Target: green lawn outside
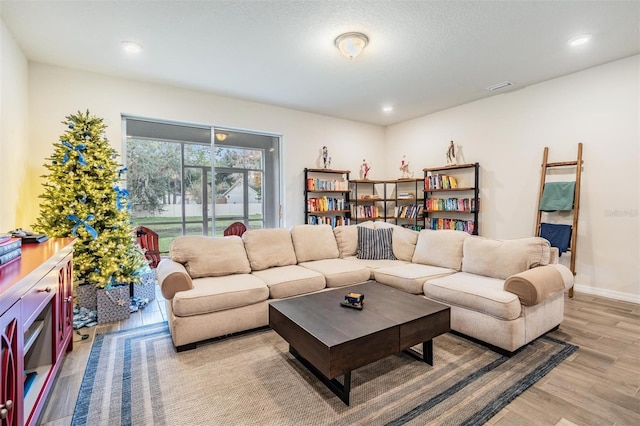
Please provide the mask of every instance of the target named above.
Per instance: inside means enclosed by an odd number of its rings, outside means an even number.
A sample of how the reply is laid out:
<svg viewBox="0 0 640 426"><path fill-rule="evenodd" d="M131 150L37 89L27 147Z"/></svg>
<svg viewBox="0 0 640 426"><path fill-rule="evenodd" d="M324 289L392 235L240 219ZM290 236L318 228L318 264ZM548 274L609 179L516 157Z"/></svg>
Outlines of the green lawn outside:
<svg viewBox="0 0 640 426"><path fill-rule="evenodd" d="M146 226L159 234L159 243L161 252L168 252L171 241L182 234L182 226L180 218L162 217L137 217L133 219L134 226ZM201 222L203 217L187 217L186 222L197 221L201 223L188 223L186 226L186 231L185 235L203 235L203 231ZM222 236L224 229L237 220L235 219L226 219L222 217L218 217L215 224L215 236ZM252 215L249 220L260 220L262 215ZM159 223L162 222L169 222L174 221L176 223ZM255 222L257 226L261 222ZM250 228L255 227L250 224Z"/></svg>

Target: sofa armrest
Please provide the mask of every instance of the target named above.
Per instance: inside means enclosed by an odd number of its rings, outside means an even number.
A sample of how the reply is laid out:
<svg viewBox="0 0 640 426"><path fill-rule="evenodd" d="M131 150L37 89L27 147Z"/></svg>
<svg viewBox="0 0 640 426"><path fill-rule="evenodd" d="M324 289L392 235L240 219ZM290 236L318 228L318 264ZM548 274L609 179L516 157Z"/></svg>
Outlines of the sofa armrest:
<svg viewBox="0 0 640 426"><path fill-rule="evenodd" d="M158 264L156 272L161 291L165 299L172 299L177 292L188 290L194 288L192 280L185 268L183 264L168 259L164 259Z"/></svg>
<svg viewBox="0 0 640 426"><path fill-rule="evenodd" d="M564 266L559 264L553 264L544 266L536 267L520 273L509 276L504 284L504 290L508 291L518 296L522 304L528 306L532 306L540 303L552 295L569 288L573 285L573 276L570 270Z"/></svg>

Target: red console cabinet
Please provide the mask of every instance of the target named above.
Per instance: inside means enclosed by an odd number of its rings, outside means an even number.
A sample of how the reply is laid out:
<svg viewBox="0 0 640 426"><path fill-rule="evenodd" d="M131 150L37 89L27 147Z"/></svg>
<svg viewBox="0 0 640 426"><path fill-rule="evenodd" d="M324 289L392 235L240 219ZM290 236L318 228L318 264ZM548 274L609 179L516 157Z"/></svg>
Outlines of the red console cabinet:
<svg viewBox="0 0 640 426"><path fill-rule="evenodd" d="M35 425L38 421L61 364L65 352L72 349L72 318L73 314L72 261L73 239L61 238L38 244L23 244L21 258L0 268L0 426Z"/></svg>

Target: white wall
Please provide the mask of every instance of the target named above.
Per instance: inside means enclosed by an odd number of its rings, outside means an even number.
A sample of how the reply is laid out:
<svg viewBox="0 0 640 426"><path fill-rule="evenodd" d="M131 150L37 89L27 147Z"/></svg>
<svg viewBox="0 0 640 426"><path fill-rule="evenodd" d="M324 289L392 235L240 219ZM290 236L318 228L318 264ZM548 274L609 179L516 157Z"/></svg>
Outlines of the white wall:
<svg viewBox="0 0 640 426"><path fill-rule="evenodd" d="M23 227L29 225L20 219L23 209L21 194L27 190L26 181L27 174L23 165L27 161L28 145L28 62L3 22L0 19L0 55L1 59L0 72L0 232L5 232L18 227Z"/></svg>
<svg viewBox="0 0 640 426"><path fill-rule="evenodd" d="M211 124L219 126L260 131L284 135L283 163L284 167L283 183L285 190L284 227L304 223L303 172L304 167L315 167L319 151L324 144L328 146L332 160L332 168L358 170L363 156L377 164L383 164L384 131L382 127L218 96L206 93L137 81L128 80L36 63L29 63L29 106L31 123L30 144L33 154L26 162L30 176L41 176L45 170L42 166L44 160L52 151L52 143L56 142L64 130L60 122L66 116L79 110L89 109L93 114L104 118L108 127L107 136L114 147L121 151L121 114L197 123ZM25 196L25 202L29 204L29 211L24 214L27 221L32 224L38 213L37 194L41 192L41 179L33 179L30 193Z"/></svg>
<svg viewBox="0 0 640 426"><path fill-rule="evenodd" d="M534 232L543 149L549 146L549 161L567 161L576 159L578 141L583 143L583 171L577 248L576 281L578 290L640 302L640 276L638 262L640 258L639 172L640 112L639 55L577 73L391 126L386 129L386 158L397 160L387 164L387 173L392 177L398 175L397 167L404 153L420 168L445 165L445 153L450 140L462 145L466 162L480 162L480 234L487 237L508 238L532 236ZM568 261L569 255L563 255L563 263Z"/></svg>
<svg viewBox="0 0 640 426"><path fill-rule="evenodd" d="M95 114L105 118L109 127L108 136L115 148L120 150L120 113L126 114L255 130L284 135L285 226L303 222L303 167L314 167L319 148L327 144L333 157L332 168L351 170L356 177L363 157L373 164L372 178L399 178L398 164L404 153L411 161L411 168L418 176L422 168L443 165L449 139L463 145L465 161L481 163L481 235L500 238L513 238L533 235L541 159L544 146L550 146L550 162L574 159L578 141L584 142L584 168L578 241L576 290L640 302L639 255L639 163L640 117L639 56L633 57L385 128L160 85L109 77L47 65L30 63L27 70L26 60L2 24L2 77L0 151L2 157L1 178L0 230L31 225L39 213L37 196L41 191L42 164L63 130L60 121L68 114L88 108Z"/></svg>

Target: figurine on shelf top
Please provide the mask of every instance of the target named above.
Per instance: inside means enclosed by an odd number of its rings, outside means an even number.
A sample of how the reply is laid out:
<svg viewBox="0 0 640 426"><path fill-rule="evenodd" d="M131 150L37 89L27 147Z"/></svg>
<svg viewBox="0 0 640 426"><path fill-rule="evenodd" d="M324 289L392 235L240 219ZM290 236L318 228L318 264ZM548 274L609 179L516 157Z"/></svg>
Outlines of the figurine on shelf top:
<svg viewBox="0 0 640 426"><path fill-rule="evenodd" d="M456 151L455 156L457 165L458 164L465 164L466 162L464 158L463 147L461 144L457 144L459 145L456 145Z"/></svg>
<svg viewBox="0 0 640 426"><path fill-rule="evenodd" d="M446 164L447 166L451 165L455 165L457 164L456 157L456 149L453 141L451 141L446 154Z"/></svg>
<svg viewBox="0 0 640 426"><path fill-rule="evenodd" d="M369 174L370 168L371 168L369 163L367 163L366 159L363 159L363 162L360 168L360 178L365 180L369 178Z"/></svg>
<svg viewBox="0 0 640 426"><path fill-rule="evenodd" d="M322 151L323 167L326 169L330 167L331 161L331 157L329 157L328 149L326 145L322 147Z"/></svg>
<svg viewBox="0 0 640 426"><path fill-rule="evenodd" d="M404 179L413 178L414 174L409 169L409 161L406 160L406 157L407 156L403 155L399 169L402 173L402 174L401 178Z"/></svg>

